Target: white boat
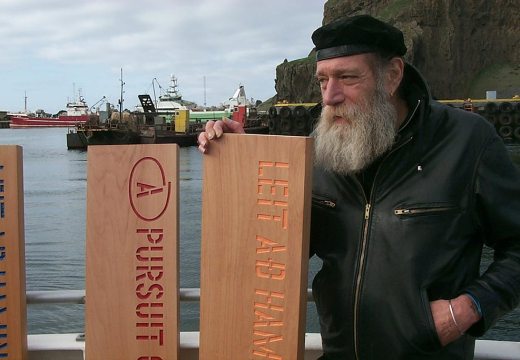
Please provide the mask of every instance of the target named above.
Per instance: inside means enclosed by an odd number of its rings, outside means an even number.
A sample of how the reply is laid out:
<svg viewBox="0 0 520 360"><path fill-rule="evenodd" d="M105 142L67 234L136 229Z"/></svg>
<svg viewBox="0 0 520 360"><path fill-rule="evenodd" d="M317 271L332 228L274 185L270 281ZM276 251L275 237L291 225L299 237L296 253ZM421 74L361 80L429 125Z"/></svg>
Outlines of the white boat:
<svg viewBox="0 0 520 360"><path fill-rule="evenodd" d="M170 83L168 88L165 94L159 96L159 100L157 101L156 108L157 112L173 112L176 110L185 110L189 108L185 105L189 104L189 102L184 101L181 94L178 89L177 78L172 74L170 77Z"/></svg>
<svg viewBox="0 0 520 360"><path fill-rule="evenodd" d="M197 122L203 122L210 120L220 119L223 117L231 117L234 110L239 106L245 106L248 110L253 104L247 99L244 87L241 83L231 97L224 101L220 106L203 109L196 108L196 104L182 99L182 95L178 88L178 80L172 73L170 76L170 82L168 87L163 94L159 96L157 101L152 100L156 112L159 113L169 122L176 110L190 110L190 121ZM145 106L142 104L137 109L138 112L142 112ZM139 95L140 101L141 99L144 95ZM161 90L162 88L160 85L158 85Z"/></svg>
<svg viewBox="0 0 520 360"><path fill-rule="evenodd" d="M251 101L248 100L245 91L244 87L241 83L238 88L236 90L232 97L231 97L226 101L223 104L225 108L232 108L243 105L247 107L250 107L254 105Z"/></svg>

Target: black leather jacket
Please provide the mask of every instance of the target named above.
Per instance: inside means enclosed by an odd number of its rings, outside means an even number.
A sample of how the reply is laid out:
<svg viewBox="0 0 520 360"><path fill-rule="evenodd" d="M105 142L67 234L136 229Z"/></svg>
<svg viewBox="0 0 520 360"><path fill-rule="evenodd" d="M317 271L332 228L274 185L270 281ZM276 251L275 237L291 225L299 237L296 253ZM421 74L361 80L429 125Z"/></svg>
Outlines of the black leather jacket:
<svg viewBox="0 0 520 360"><path fill-rule="evenodd" d="M314 168L311 251L323 260L323 265L313 282L313 292L319 316L324 350L327 359L473 359L475 336L480 336L503 314L517 306L520 296L520 173L511 160L506 148L491 124L479 115L432 102L427 87L417 71L407 64L404 78L409 84L409 102L413 113L399 131L395 146L372 167L373 181L368 195L357 176L342 176ZM450 299L469 291L481 304L483 318L469 330L468 334L443 348L436 333L429 302L438 299ZM478 274L483 244L495 249L495 261L483 275Z"/></svg>

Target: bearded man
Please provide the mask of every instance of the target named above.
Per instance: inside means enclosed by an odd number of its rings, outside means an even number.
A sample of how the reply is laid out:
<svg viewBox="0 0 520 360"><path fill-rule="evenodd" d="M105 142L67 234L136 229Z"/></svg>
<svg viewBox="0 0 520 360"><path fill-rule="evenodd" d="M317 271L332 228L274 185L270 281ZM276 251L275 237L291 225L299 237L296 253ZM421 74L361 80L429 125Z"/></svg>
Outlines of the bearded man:
<svg viewBox="0 0 520 360"><path fill-rule="evenodd" d="M313 293L319 315L324 355L320 359L473 359L475 338L482 335L498 318L518 305L520 298L520 174L492 125L478 115L433 102L426 83L417 70L402 59L406 49L401 31L370 16L363 15L341 19L317 29L312 36L316 51L317 67L316 76L321 88L323 111L315 132L315 159L311 224L311 252L323 261L322 268L313 280ZM227 120L206 125L206 131L199 136L199 150L206 152L211 139L218 138L226 131L243 132L239 124ZM484 243L494 249L494 261L484 274L478 273Z"/></svg>

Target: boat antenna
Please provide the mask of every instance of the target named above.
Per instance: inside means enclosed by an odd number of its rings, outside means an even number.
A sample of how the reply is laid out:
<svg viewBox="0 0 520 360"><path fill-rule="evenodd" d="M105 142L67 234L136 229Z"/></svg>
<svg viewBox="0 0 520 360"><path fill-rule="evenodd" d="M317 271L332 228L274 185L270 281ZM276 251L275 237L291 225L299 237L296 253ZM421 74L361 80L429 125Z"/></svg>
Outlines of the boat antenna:
<svg viewBox="0 0 520 360"><path fill-rule="evenodd" d="M121 86L121 90L119 102L120 113L119 115L121 120L122 118L123 101L124 103L123 94L124 93L123 88L125 84L123 81L123 71L121 67L121 75L120 80Z"/></svg>
<svg viewBox="0 0 520 360"><path fill-rule="evenodd" d="M155 82L159 83L155 77L154 78L152 81L152 86L154 97L154 101L156 109L157 107L157 100L155 88ZM161 86L159 84L157 85Z"/></svg>

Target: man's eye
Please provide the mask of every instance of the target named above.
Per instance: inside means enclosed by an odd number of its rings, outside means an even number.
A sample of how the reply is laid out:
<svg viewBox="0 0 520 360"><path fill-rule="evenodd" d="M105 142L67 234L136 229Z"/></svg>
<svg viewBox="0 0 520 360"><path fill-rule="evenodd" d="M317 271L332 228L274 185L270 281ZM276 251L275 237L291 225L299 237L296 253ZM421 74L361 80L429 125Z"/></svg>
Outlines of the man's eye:
<svg viewBox="0 0 520 360"><path fill-rule="evenodd" d="M326 84L327 80L326 78L316 78L316 81L319 85L324 86L322 85Z"/></svg>
<svg viewBox="0 0 520 360"><path fill-rule="evenodd" d="M360 80L359 76L353 75L345 75L340 77L340 80L343 84L348 85L353 85L359 82Z"/></svg>

